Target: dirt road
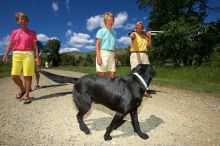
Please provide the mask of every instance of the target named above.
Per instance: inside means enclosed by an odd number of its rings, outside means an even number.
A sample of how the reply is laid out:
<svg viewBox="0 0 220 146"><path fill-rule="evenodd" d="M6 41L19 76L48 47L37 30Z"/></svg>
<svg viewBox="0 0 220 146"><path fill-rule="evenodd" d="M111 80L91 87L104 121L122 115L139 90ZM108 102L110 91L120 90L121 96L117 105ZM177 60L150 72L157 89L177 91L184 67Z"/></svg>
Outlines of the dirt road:
<svg viewBox="0 0 220 146"><path fill-rule="evenodd" d="M111 134L113 140L105 142L103 137L106 128L111 122L114 112L101 105L93 104L92 108L85 118L85 122L89 127L91 131L91 135L86 135L79 130L77 121L75 116L77 112L75 105L73 104L71 91L73 85L69 84L58 84L42 76L40 83L42 88L34 90L30 94L33 102L29 105L24 105L23 102L15 99L17 91L16 87L10 78L6 78L0 79L0 145L15 146L74 146L106 146L110 145L121 146L136 145L134 146L155 145L215 145L220 145L220 97L202 93L197 93L152 85L151 88L156 91L152 98L144 98L141 107L139 107L138 112L141 129L149 135L149 139L143 140L134 133L131 125L129 116L126 117L127 122ZM65 71L49 70L54 73L70 76L79 77L83 74Z"/></svg>

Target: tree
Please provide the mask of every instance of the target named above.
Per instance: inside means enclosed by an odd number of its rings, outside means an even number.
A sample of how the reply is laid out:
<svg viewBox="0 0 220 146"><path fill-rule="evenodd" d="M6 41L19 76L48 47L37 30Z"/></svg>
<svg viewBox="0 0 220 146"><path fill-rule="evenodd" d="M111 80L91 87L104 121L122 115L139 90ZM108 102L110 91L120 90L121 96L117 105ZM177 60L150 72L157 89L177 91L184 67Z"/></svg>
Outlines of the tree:
<svg viewBox="0 0 220 146"><path fill-rule="evenodd" d="M60 57L59 52L61 42L60 41L56 39L51 39L53 40L49 40L45 46L45 53L49 53L47 60L49 62L53 61L52 62L52 63L54 66L58 66L60 61Z"/></svg>
<svg viewBox="0 0 220 146"><path fill-rule="evenodd" d="M61 63L63 65L71 65L72 61L72 57L71 56L64 53L60 55Z"/></svg>
<svg viewBox="0 0 220 146"><path fill-rule="evenodd" d="M91 65L93 61L92 58L91 54L87 54L85 60L87 61L85 62L89 62L87 63Z"/></svg>
<svg viewBox="0 0 220 146"><path fill-rule="evenodd" d="M44 47L41 41L37 41L37 45L39 50L41 51L39 52L42 52Z"/></svg>
<svg viewBox="0 0 220 146"><path fill-rule="evenodd" d="M118 55L118 59L120 62L122 66L130 66L130 46L126 48L125 48L123 52L124 53L122 53Z"/></svg>
<svg viewBox="0 0 220 146"><path fill-rule="evenodd" d="M78 56L78 57L75 62L76 62L76 66L81 65L82 65L83 60L82 56Z"/></svg>
<svg viewBox="0 0 220 146"><path fill-rule="evenodd" d="M158 30L161 29L162 26L169 23L170 21L174 21L179 18L182 17L187 20L190 21L203 22L205 15L206 17L207 4L207 0L138 0L136 1L140 9L152 8L152 10L149 17L149 27L152 29ZM192 20L190 19L193 18Z"/></svg>
<svg viewBox="0 0 220 146"><path fill-rule="evenodd" d="M161 0L137 0L138 5L141 9L145 9L148 7L152 7L152 11L149 18L149 27L158 30L162 30L166 32L153 39L154 44L154 48L151 52L154 59L163 64L168 63L174 64L176 66L185 65L183 66L194 65L199 65L203 62L209 57L213 50L213 45L216 44L213 40L214 38L213 34L213 29L208 25L204 25L203 21L206 15L207 5L207 0L169 0L165 1Z"/></svg>

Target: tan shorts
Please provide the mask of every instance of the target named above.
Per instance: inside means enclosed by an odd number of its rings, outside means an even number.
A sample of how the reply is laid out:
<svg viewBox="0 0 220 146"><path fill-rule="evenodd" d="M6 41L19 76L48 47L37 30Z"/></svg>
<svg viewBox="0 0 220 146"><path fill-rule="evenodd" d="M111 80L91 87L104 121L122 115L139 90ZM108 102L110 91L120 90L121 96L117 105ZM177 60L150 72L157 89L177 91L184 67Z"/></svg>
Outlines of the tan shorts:
<svg viewBox="0 0 220 146"><path fill-rule="evenodd" d="M20 75L23 68L23 75L26 76L34 76L35 74L35 70L34 53L31 51L15 51L13 52L12 63L12 68L11 75Z"/></svg>
<svg viewBox="0 0 220 146"><path fill-rule="evenodd" d="M114 55L115 53L111 51L101 50L100 51L100 56L102 59L103 64L100 66L99 64L98 66L97 59L96 57L96 71L99 72L115 72L116 70L115 60Z"/></svg>
<svg viewBox="0 0 220 146"><path fill-rule="evenodd" d="M150 64L147 53L131 53L130 58L131 70L137 66L139 64Z"/></svg>

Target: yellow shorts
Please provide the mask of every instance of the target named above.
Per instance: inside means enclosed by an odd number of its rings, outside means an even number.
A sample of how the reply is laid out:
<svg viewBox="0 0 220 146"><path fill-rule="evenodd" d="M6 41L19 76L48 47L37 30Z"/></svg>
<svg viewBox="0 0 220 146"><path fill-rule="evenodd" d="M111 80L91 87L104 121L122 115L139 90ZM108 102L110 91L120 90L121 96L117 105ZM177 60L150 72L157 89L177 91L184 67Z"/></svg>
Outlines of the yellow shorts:
<svg viewBox="0 0 220 146"><path fill-rule="evenodd" d="M20 75L23 68L23 76L34 76L35 74L35 68L34 55L33 51L15 51L13 52L12 63L12 68L11 75Z"/></svg>
<svg viewBox="0 0 220 146"><path fill-rule="evenodd" d="M100 51L100 55L102 59L103 64L100 66L99 64L98 66L97 59L96 60L96 71L99 72L115 72L116 70L115 60L114 55L115 53L111 51L101 50Z"/></svg>
<svg viewBox="0 0 220 146"><path fill-rule="evenodd" d="M147 53L131 53L130 58L131 70L137 66L139 64L150 64Z"/></svg>

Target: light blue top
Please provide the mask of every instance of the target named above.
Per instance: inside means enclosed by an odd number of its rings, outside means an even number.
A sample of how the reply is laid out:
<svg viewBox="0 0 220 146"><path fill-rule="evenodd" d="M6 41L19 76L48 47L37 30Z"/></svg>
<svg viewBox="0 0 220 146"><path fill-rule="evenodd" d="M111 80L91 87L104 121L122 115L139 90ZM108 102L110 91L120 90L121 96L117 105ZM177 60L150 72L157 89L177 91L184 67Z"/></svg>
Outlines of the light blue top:
<svg viewBox="0 0 220 146"><path fill-rule="evenodd" d="M99 29L96 35L96 39L97 38L101 40L100 45L100 49L103 50L115 50L116 44L116 37L115 32L109 29L105 28L100 28L102 29Z"/></svg>

